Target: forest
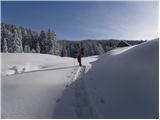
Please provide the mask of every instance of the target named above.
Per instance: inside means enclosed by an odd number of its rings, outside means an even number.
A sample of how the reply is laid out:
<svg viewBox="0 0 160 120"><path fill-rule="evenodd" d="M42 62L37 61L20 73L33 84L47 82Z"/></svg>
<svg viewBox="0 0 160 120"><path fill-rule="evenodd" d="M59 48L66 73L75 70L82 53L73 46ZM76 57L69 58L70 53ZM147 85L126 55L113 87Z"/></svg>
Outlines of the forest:
<svg viewBox="0 0 160 120"><path fill-rule="evenodd" d="M116 48L120 41L120 40L115 39L97 40L92 39L84 40L57 40L56 32L50 28L46 31L42 30L40 32L36 32L30 29L31 28L26 28L19 26L11 24L2 23L1 26L1 52L6 53L34 53L49 54L56 55L64 57L64 56L71 57L76 57L76 55L78 47L80 47L84 49L84 56L87 56L98 55L108 51ZM131 45L139 44L145 41L141 40L124 40L127 42Z"/></svg>

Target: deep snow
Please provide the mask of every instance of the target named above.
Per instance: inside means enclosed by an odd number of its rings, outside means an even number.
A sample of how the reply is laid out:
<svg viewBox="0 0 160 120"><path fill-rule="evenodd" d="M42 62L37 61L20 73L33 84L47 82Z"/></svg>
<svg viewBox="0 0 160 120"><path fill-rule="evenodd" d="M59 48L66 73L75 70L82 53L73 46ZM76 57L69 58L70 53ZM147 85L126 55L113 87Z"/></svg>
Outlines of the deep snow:
<svg viewBox="0 0 160 120"><path fill-rule="evenodd" d="M47 68L55 68L57 66L65 66L67 64L71 65L70 64L74 65L74 59L65 57L60 57L51 55L39 54L22 53L15 53L17 54L10 53L4 54L6 53L2 53L2 76L14 74L17 69L17 73L21 73L25 72L34 71Z"/></svg>
<svg viewBox="0 0 160 120"><path fill-rule="evenodd" d="M78 72L80 69L77 64L76 59L65 57L61 57L50 55L39 54L19 53L14 54L10 53L5 53L7 54L2 53L2 118L54 118L54 110L57 103L61 101L61 96L63 92L71 83L75 81L78 76ZM88 61L93 61L97 59L94 55L90 60L84 61L84 63L89 65ZM9 69L14 67L16 69Z"/></svg>
<svg viewBox="0 0 160 120"><path fill-rule="evenodd" d="M159 89L158 80L158 40L153 40L136 46L121 48L116 49L109 52L100 56L98 60L92 63L91 68L86 74L82 73L81 72L82 76L80 77L65 90L63 94L62 99L66 102L61 102L56 106L55 113L56 113L55 118L76 118L71 115L76 114L80 118L115 118L113 119L120 118L158 118L159 111L158 110L158 87ZM75 107L77 109L74 111L70 109ZM65 111L63 108L64 105Z"/></svg>
<svg viewBox="0 0 160 120"><path fill-rule="evenodd" d="M85 84L94 108L99 118L158 118L159 111L158 110L159 103L158 96L159 87L158 82L159 67L158 54L159 56L158 38L157 40L153 40L130 48L125 50L127 51L121 50L114 50L109 53L104 54L101 58L93 63L92 68L86 75L85 80ZM124 49L126 48L121 48Z"/></svg>
<svg viewBox="0 0 160 120"><path fill-rule="evenodd" d="M2 54L2 118L157 118L158 116L158 44L158 40L153 40L136 46L120 48L116 49L99 56L95 56L87 57L82 59L85 66L79 68L75 59L71 58L64 58L55 56L38 54Z"/></svg>
<svg viewBox="0 0 160 120"><path fill-rule="evenodd" d="M8 68L15 66L19 69L18 70L20 73L21 68L25 68L26 65L30 66L25 73L18 74L7 76L2 76L2 118L52 118L54 109L56 102L60 99L62 91L65 89L65 85L67 84L69 85L71 81L70 82L71 73L77 69L79 68L77 66L73 66L73 59L69 58L62 58L54 56L48 55L26 54L2 54L2 70L4 70L3 74L8 73ZM35 68L35 67L38 69L32 69L32 67Z"/></svg>

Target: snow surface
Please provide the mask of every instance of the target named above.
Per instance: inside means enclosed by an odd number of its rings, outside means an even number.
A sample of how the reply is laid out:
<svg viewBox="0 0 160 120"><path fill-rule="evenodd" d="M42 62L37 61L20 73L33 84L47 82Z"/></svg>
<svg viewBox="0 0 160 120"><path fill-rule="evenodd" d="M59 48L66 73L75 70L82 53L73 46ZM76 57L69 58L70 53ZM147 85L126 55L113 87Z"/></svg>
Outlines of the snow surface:
<svg viewBox="0 0 160 120"><path fill-rule="evenodd" d="M2 118L53 118L54 110L57 103L61 101L61 96L66 87L70 85L77 78L79 69L76 59L65 57L61 57L50 55L39 54L19 53L13 54L15 53L2 53L2 109ZM84 63L89 65L89 62L97 59L92 57ZM10 69L14 67L16 69Z"/></svg>
<svg viewBox="0 0 160 120"><path fill-rule="evenodd" d="M78 67L76 59L71 58L54 56L41 54L2 54L2 118L74 118L158 118L158 40L154 40L135 46L120 48L111 51L99 56L94 56L83 58L82 61L83 67Z"/></svg>
<svg viewBox="0 0 160 120"><path fill-rule="evenodd" d="M52 68L57 66L58 65L64 66L65 63L65 65L72 62L73 64L74 60L71 58L64 57L62 58L57 56L41 54L42 55L36 54L31 54L23 53L25 54L19 53L14 54L12 53L8 53L6 54L2 53L2 76L8 75L15 74L15 70L17 70L17 73L21 73L26 72L38 70L47 68L48 69L49 67Z"/></svg>
<svg viewBox="0 0 160 120"><path fill-rule="evenodd" d="M79 118L115 118L113 119L120 118L158 118L158 73L158 40L155 40L148 42L135 46L115 49L103 55L99 56L98 60L92 63L91 68L85 75L82 71L80 77L65 90L62 97L62 102L58 103L55 110L55 118L77 118L72 114L74 114ZM76 108L75 110L71 108Z"/></svg>
<svg viewBox="0 0 160 120"><path fill-rule="evenodd" d="M159 64L158 59L158 44L159 46L158 40L153 40L136 46L127 48L126 51L122 47L122 51L117 53L117 50L110 51L110 54L107 53L103 55L103 57L93 63L92 69L86 74L85 79L85 83L87 90L89 96L92 103L93 108L98 116L98 118L158 118L158 87L159 89L158 82L158 68Z"/></svg>

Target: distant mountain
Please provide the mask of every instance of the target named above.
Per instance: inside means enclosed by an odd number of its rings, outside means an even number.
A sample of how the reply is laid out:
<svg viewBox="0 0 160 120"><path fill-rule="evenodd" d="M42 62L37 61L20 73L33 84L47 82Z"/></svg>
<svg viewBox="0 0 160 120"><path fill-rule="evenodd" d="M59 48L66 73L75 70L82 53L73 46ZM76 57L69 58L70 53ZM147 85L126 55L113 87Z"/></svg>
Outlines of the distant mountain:
<svg viewBox="0 0 160 120"><path fill-rule="evenodd" d="M89 39L91 40L81 40L77 41L63 40L57 40L56 37L56 33L52 30L50 29L46 32L42 30L41 32L35 32L28 28L26 28L10 24L8 24L2 23L1 26L2 30L1 31L1 37L2 35L1 42L1 52L18 53L23 53L21 52L28 53L34 53L51 54L55 55L72 57L76 57L76 53L78 48L80 47L84 48L84 56L98 55L108 51L112 49L116 48L116 47L120 41L120 40L113 39L99 40ZM132 45L139 44L145 41L128 40L127 42Z"/></svg>

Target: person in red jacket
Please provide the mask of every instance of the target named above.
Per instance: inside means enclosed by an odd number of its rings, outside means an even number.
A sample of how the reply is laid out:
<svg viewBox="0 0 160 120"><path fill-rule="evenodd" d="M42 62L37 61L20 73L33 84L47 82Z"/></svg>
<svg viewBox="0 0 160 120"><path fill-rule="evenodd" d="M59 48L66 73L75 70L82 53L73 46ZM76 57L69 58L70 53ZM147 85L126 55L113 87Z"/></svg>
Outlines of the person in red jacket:
<svg viewBox="0 0 160 120"><path fill-rule="evenodd" d="M79 50L77 56L77 60L79 64L79 66L82 66L81 60L82 56L81 50Z"/></svg>

